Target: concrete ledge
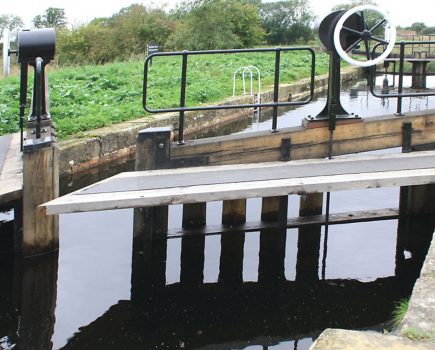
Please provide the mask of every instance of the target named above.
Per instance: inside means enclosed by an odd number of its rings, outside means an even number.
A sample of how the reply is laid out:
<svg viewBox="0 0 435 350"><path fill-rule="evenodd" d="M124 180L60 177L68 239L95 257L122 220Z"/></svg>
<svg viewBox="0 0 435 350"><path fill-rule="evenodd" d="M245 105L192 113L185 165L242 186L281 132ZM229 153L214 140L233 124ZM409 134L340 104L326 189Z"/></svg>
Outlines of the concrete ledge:
<svg viewBox="0 0 435 350"><path fill-rule="evenodd" d="M326 329L313 344L309 350L385 350L431 350L435 349L435 343L430 341L413 341L409 339L393 335L384 335L379 333L373 332L356 331L336 329Z"/></svg>
<svg viewBox="0 0 435 350"><path fill-rule="evenodd" d="M403 321L399 329L399 334L406 337L421 339L430 339L435 341L435 236L434 236L419 277L416 282L409 303L408 311L405 316Z"/></svg>

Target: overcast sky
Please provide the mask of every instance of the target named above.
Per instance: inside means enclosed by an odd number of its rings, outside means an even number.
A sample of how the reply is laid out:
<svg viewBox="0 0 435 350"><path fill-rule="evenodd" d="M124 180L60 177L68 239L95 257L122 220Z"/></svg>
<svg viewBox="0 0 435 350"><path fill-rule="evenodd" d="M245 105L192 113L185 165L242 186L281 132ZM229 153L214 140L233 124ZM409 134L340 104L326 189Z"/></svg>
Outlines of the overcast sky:
<svg viewBox="0 0 435 350"><path fill-rule="evenodd" d="M91 0L1 0L0 14L12 14L20 16L26 23L27 27L31 25L31 21L34 16L41 14L49 7L56 7L65 9L68 20L71 24L78 24L85 23L96 17L107 17L117 12L122 8L134 3L142 3L146 5L154 4L155 6L166 3L169 7L173 7L181 0L164 0L160 1L152 0L105 0L101 1ZM388 11L397 25L408 26L415 22L423 22L428 26L435 26L435 2L432 0L375 0L382 8ZM321 19L327 14L334 5L348 2L348 0L308 0L314 13Z"/></svg>

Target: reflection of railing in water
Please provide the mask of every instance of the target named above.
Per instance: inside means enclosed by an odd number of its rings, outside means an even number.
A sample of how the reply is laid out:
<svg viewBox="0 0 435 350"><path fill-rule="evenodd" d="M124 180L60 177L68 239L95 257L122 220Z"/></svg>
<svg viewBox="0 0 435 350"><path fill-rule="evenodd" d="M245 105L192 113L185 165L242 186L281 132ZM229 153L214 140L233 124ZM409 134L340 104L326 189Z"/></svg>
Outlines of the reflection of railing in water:
<svg viewBox="0 0 435 350"><path fill-rule="evenodd" d="M223 235L221 240L220 277L216 283L204 283L198 279L200 272L189 254L204 248L200 238L183 238L181 282L169 285L165 284L165 263L167 251L167 241L145 242L140 252L133 253L133 272L131 282L132 293L131 300L123 300L109 308L104 314L72 336L63 349L113 349L122 346L126 348L174 349L179 348L192 349L213 344L218 349L242 348L254 345L261 345L265 348L284 341L293 341L297 350L297 339L315 338L322 329L331 327L354 328L364 328L383 323L389 319L396 302L408 296L418 275L432 236L434 222L417 219L400 221L398 229L395 277L384 277L371 282L331 279L323 281L296 275L296 281L288 281L282 278L282 274L271 273L276 266L276 241L284 238L279 230L263 231L264 238L260 240L260 256L263 265L259 269L259 282L241 282L240 270L232 268L233 264L243 260L243 232L234 232ZM7 331L8 341L20 348L52 349L51 339L56 320L54 314L56 302L57 254L50 257L37 258L23 263L14 262L0 264L3 285L0 291L0 314L11 319ZM310 232L298 231L304 242L298 242L298 248L308 243ZM296 266L301 266L306 256L299 251ZM404 250L410 252L411 258L405 259ZM267 273L260 279L260 271Z"/></svg>
<svg viewBox="0 0 435 350"><path fill-rule="evenodd" d="M295 281L287 281L277 274L271 275L267 278L259 278L258 282L241 282L238 269L232 270L233 263L242 260L243 232L228 233L222 236L220 262L221 278L215 283L198 283L198 268L193 265L188 253L203 246L194 238L184 238L182 255L183 279L178 283L166 285L164 281L167 241L144 243L142 251L133 254L132 299L120 301L91 323L80 328L62 349L115 349L121 345L132 350L140 344L141 348L166 349L177 349L182 342L185 350L216 343L216 349L227 349L258 344L266 347L285 341L293 341L297 350L297 339L315 338L322 329L331 327L360 328L382 323L388 320L397 301L408 296L418 275L431 239L434 223L419 219L401 221L398 231L398 244L395 277L386 277L365 283L353 280L305 280L298 275ZM54 316L57 290L57 254L21 261L16 260L2 261L0 268L2 287L0 291L0 313L7 321L7 328L2 328L4 340L21 349L51 349L56 320ZM270 241L260 240L260 250L270 250L259 254L263 261L262 271L272 271L276 263L274 253L276 239L282 239L280 232L272 230L267 233ZM404 250L410 251L411 258L405 259ZM303 256L299 253L297 265L302 263ZM309 233L300 231L300 237Z"/></svg>

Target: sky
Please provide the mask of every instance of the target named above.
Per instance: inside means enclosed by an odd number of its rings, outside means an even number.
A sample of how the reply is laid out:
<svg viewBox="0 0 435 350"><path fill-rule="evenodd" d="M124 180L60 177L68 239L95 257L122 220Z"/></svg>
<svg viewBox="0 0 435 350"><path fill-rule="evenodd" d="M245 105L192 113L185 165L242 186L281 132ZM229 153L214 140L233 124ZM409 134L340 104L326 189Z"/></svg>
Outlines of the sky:
<svg viewBox="0 0 435 350"><path fill-rule="evenodd" d="M101 1L91 0L3 0L0 9L0 14L12 14L20 16L25 22L26 26L30 27L33 19L36 15L41 14L49 7L64 8L69 22L69 23L75 25L86 23L96 17L108 17L133 3L140 3L157 6L161 4L166 4L169 8L174 6L182 0L105 0ZM392 19L396 25L408 26L415 22L422 22L429 26L435 26L435 2L432 0L375 0L383 9L389 12ZM311 8L319 20L326 16L334 5L347 2L349 0L308 0Z"/></svg>

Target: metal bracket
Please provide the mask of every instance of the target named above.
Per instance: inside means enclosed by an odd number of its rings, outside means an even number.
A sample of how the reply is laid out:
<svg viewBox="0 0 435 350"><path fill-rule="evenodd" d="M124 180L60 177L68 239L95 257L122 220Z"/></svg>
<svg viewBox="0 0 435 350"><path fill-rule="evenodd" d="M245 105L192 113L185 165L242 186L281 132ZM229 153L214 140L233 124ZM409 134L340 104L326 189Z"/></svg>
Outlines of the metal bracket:
<svg viewBox="0 0 435 350"><path fill-rule="evenodd" d="M291 160L291 139L289 138L287 139L282 139L281 141L280 156L280 160L283 161L287 161Z"/></svg>

